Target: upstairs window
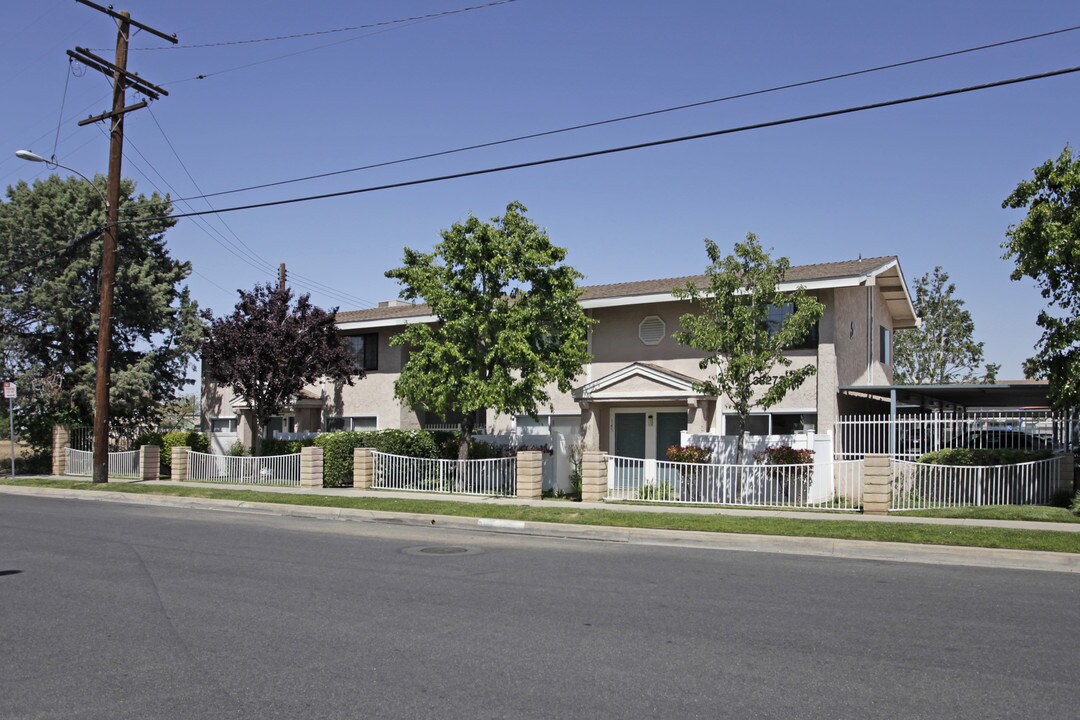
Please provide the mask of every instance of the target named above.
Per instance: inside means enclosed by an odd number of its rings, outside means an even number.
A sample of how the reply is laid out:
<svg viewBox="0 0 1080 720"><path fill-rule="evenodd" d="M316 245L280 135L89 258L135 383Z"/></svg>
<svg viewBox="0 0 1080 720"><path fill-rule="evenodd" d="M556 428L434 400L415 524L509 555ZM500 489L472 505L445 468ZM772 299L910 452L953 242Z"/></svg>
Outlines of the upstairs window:
<svg viewBox="0 0 1080 720"><path fill-rule="evenodd" d="M376 371L378 367L378 333L369 333L358 335L346 336L357 370Z"/></svg>
<svg viewBox="0 0 1080 720"><path fill-rule="evenodd" d="M886 365L891 365L892 359L891 347L892 337L891 330L883 326L879 326L879 360Z"/></svg>
<svg viewBox="0 0 1080 720"><path fill-rule="evenodd" d="M768 326L771 335L777 332L787 317L794 313L794 303L784 303L779 305L771 305L769 309ZM787 349L817 349L819 342L818 324L816 322L807 333L803 340L792 345Z"/></svg>

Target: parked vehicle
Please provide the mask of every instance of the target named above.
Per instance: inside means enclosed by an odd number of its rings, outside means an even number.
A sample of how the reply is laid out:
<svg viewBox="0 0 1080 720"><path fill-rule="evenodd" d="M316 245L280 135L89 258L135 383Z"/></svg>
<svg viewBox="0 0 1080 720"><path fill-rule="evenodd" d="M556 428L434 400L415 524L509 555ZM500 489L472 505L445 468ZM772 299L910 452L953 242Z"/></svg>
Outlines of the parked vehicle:
<svg viewBox="0 0 1080 720"><path fill-rule="evenodd" d="M1039 437L1022 432L1010 430L974 430L957 434L946 443L946 447L957 448L981 448L994 449L1011 448L1036 451L1052 449L1052 445Z"/></svg>

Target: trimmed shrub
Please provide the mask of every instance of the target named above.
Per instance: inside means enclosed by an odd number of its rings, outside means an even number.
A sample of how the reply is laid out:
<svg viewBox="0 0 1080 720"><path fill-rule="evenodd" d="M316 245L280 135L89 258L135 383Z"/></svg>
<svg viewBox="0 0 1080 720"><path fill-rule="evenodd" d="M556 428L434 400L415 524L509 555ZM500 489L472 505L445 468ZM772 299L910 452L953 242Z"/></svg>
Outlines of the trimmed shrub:
<svg viewBox="0 0 1080 720"><path fill-rule="evenodd" d="M1080 492L1077 492L1073 499L1069 509L1074 514L1080 516Z"/></svg>
<svg viewBox="0 0 1080 720"><path fill-rule="evenodd" d="M159 432L151 432L142 434L134 440L134 447L137 448L143 445L157 445L161 450L161 462L162 468L171 468L171 451L173 447L189 447L193 452L208 453L210 448L209 437L197 431L176 430L163 433Z"/></svg>
<svg viewBox="0 0 1080 720"><path fill-rule="evenodd" d="M711 456L711 452L708 448L691 445L686 446L672 445L667 448L666 453L668 461L684 463L704 464L709 462Z"/></svg>
<svg viewBox="0 0 1080 720"><path fill-rule="evenodd" d="M1022 463L1050 458L1054 454L1049 450L1026 450L1015 448L948 448L924 454L918 459L918 463L959 466L985 466Z"/></svg>
<svg viewBox="0 0 1080 720"><path fill-rule="evenodd" d="M264 439L261 444L260 453L261 456L274 456L299 453L303 447L308 447L314 445L314 439L294 440Z"/></svg>
<svg viewBox="0 0 1080 720"><path fill-rule="evenodd" d="M341 487L351 485L353 476L353 449L358 448L368 448L391 454L413 457L434 459L439 457L438 449L430 433L417 430L407 430L389 429L378 431L359 431L327 433L317 436L312 444L323 449L324 487Z"/></svg>
<svg viewBox="0 0 1080 720"><path fill-rule="evenodd" d="M436 445L438 452L438 457L442 459L456 460L458 456L459 440L459 434L457 431L440 430L436 431L427 431Z"/></svg>
<svg viewBox="0 0 1080 720"><path fill-rule="evenodd" d="M768 447L754 454L754 459L771 465L805 465L814 463L814 451L810 449L796 449L786 445Z"/></svg>

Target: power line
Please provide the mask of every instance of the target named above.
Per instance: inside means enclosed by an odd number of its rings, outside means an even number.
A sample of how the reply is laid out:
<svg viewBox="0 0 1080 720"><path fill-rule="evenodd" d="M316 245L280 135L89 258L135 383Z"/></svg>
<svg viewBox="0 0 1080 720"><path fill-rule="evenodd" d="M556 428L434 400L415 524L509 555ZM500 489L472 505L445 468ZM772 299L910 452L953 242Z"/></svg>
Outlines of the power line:
<svg viewBox="0 0 1080 720"><path fill-rule="evenodd" d="M1080 30L1079 25L1046 32L872 67L715 98L626 115L544 131L438 151L387 161L289 179L253 185L191 197L185 199L201 199L296 183L449 155L621 122L771 93L828 82L985 50Z"/></svg>
<svg viewBox="0 0 1080 720"><path fill-rule="evenodd" d="M104 225L93 228L89 231L78 236L56 250L50 251L29 259L13 268L8 268L4 275L0 276L0 280L6 280L25 270L51 259L59 257L75 249L82 244L92 240L104 231Z"/></svg>
<svg viewBox="0 0 1080 720"><path fill-rule="evenodd" d="M241 245L238 245L209 223L200 217L195 220L195 226L208 237L228 252L260 273L272 274L274 270L273 266L253 250L236 235L222 218L218 218ZM351 305L374 306L372 302L335 289L329 286L313 287L303 282L294 282L301 289L324 295L335 301ZM175 188L128 137L128 144L157 176L165 186L175 194ZM166 194L135 161L125 154L125 160L162 195ZM189 177L197 188L197 183L189 172ZM184 201L184 205L193 210L189 202ZM184 166L183 162L177 154L177 160ZM208 207L214 208L207 202Z"/></svg>
<svg viewBox="0 0 1080 720"><path fill-rule="evenodd" d="M235 206L209 211L193 212L141 219L121 220L121 224L168 218L175 219L285 205L426 184L546 165L661 146L832 117L978 91L1080 72L1080 65L1042 73L902 98L729 128L543 159L419 179L300 197Z"/></svg>
<svg viewBox="0 0 1080 720"><path fill-rule="evenodd" d="M410 17L331 29L259 38L173 46L166 48L159 47L141 48L133 48L133 50L148 51L166 49L197 49L262 43L341 33L434 19L467 12L484 9L516 2L518 0L496 0L488 3Z"/></svg>
<svg viewBox="0 0 1080 720"><path fill-rule="evenodd" d="M315 280L308 279L300 275L294 275L299 279L308 281L308 285L296 283L312 290L352 304L373 306L377 304L369 300L352 295ZM152 108L148 108L149 113L163 138L189 179L199 192L203 192L197 181L189 170L153 112ZM223 218L217 217L222 225L251 256L271 269L273 265L260 256L246 243L239 236ZM204 198L205 204L213 210L213 205ZM321 286L321 289L310 288L310 285Z"/></svg>
<svg viewBox="0 0 1080 720"><path fill-rule="evenodd" d="M207 73L202 73L192 77L176 80L165 84L172 85L204 79L290 58L343 44L365 39L396 30L402 29L428 20L418 20L409 23L381 29L353 37L288 53L250 62L244 64Z"/></svg>

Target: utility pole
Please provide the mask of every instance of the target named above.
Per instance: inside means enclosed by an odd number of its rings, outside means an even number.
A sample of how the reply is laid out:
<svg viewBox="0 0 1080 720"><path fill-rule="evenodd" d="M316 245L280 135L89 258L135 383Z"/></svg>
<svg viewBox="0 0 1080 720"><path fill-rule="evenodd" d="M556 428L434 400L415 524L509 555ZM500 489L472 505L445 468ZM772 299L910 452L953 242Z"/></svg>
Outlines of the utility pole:
<svg viewBox="0 0 1080 720"><path fill-rule="evenodd" d="M124 114L148 105L146 100L125 108L125 92L128 86L154 101L168 92L127 71L128 42L132 25L176 44L177 39L131 19L127 11L114 11L111 6L103 7L87 0L75 0L117 20L118 31L114 64L80 47L66 53L72 58L112 78L113 84L112 111L78 122L80 126L106 119L111 120L109 161L106 195L106 226L103 240L95 396L93 462L93 483L108 482L109 404L112 311L116 267Z"/></svg>
<svg viewBox="0 0 1080 720"><path fill-rule="evenodd" d="M279 269L278 288L279 292L284 292L286 288L286 263L279 263Z"/></svg>

